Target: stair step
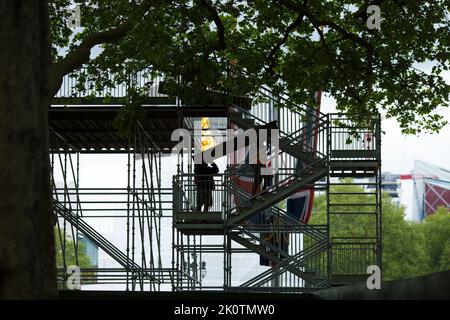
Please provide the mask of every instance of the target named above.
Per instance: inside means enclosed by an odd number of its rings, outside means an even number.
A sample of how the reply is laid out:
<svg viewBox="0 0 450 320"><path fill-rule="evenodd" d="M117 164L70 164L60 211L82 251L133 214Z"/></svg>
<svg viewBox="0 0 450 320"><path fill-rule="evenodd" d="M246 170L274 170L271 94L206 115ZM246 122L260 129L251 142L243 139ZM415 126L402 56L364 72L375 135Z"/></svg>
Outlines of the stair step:
<svg viewBox="0 0 450 320"><path fill-rule="evenodd" d="M342 207L349 206L356 206L365 207L378 206L378 204L376 203L370 203L364 204L366 203L348 203L344 204L340 203L329 203L329 206L338 206Z"/></svg>
<svg viewBox="0 0 450 320"><path fill-rule="evenodd" d="M349 211L337 212L338 211L334 212L330 211L329 214L332 215L373 215L378 214L375 212L353 212Z"/></svg>
<svg viewBox="0 0 450 320"><path fill-rule="evenodd" d="M354 194L363 195L375 195L378 193L374 192L329 192L330 195L356 195Z"/></svg>

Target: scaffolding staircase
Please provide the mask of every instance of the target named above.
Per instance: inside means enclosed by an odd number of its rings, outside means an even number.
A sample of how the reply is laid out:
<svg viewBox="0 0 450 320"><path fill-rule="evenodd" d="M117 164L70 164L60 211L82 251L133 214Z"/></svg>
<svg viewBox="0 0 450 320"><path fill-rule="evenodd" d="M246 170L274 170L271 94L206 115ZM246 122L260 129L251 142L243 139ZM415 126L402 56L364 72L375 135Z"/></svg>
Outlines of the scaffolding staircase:
<svg viewBox="0 0 450 320"><path fill-rule="evenodd" d="M143 70L134 76L137 87L154 82L148 98L143 128L151 133L151 152L170 152L174 144L170 139L172 131L182 125L194 128L189 119L201 117L227 117L228 128L253 129L279 129L279 150L273 159L289 160L282 165L283 169L273 174L273 183L266 189L252 194L243 189L236 181L240 174L255 169L249 165L229 168L224 174L215 176L214 204L208 214L196 211L196 188L192 172L180 172L173 178L173 198L172 269L178 276L172 290L182 290L186 288L180 279L188 278L188 290L199 288L199 278L183 274L189 263L190 255L203 252L224 254L224 284L220 289L226 290L304 292L332 285L353 283L366 277L365 268L372 263L381 266L381 203L380 122L379 115L324 114L307 106L296 105L284 94L275 94L263 85L258 91L256 99L234 96L223 92L211 91L205 99L186 101L178 91L167 97L162 79L149 79L149 73ZM94 108L84 108L67 113L65 108L50 108L50 122L58 138L52 145L53 152L73 150L92 152L128 153L129 169L131 149L137 150L136 135L133 149L131 139L121 139L111 124L117 113L117 108L110 106L101 111ZM319 188L327 193L327 225L312 226L295 219L281 208L283 201L298 191ZM53 105L83 104L87 105L110 104L124 104L128 86L122 83L102 93L92 92L92 86L87 86L86 92L79 94L72 76L67 75ZM135 263L98 233L62 202L54 201L54 212L68 221L127 270L142 277L147 270ZM231 279L231 255L243 249L269 261L270 268L234 287ZM373 231L358 234L360 216L372 217ZM223 244L202 244L202 236L223 236ZM354 233L349 237L342 236L341 224L333 222L341 218ZM371 200L345 203L346 196L358 194ZM343 191L338 188L351 185L363 187L363 191ZM289 237L289 250L280 243L284 234ZM98 130L92 130L93 113L95 116L95 126ZM223 143L219 148L227 152L227 144ZM297 280L288 284L285 280L292 277ZM317 137L316 143L311 144L311 136ZM236 203L231 197L239 197ZM191 145L198 146L198 140ZM105 141L105 131L109 136ZM128 179L132 178L128 169Z"/></svg>
<svg viewBox="0 0 450 320"><path fill-rule="evenodd" d="M276 268L277 272L264 272L240 285L243 289L251 287L253 289L258 288L284 273L289 272L311 284L311 287L317 287L326 284L327 279L326 275L319 270L313 268L307 263L310 259L328 250L328 236L326 231L322 228L305 224L300 221L293 218L284 210L274 206L272 206L258 213L258 221L272 222L271 225L256 223L249 221L234 229L230 234L230 238L237 243L262 256L272 262ZM300 233L311 238L314 242L310 247L293 254L288 252L279 246L266 240L261 234L274 233L280 239L287 234ZM238 189L233 192L239 192L241 197L251 197L251 195L243 190ZM273 221L282 221L274 231Z"/></svg>
<svg viewBox="0 0 450 320"><path fill-rule="evenodd" d="M158 281L154 276L149 274L148 271L143 272L142 267L130 259L120 250L88 224L78 215L77 215L63 204L57 200L53 199L53 211L72 225L86 237L94 243L107 254L128 271L134 273L138 277L144 277L153 281Z"/></svg>
<svg viewBox="0 0 450 320"><path fill-rule="evenodd" d="M313 131L317 133L325 131L326 118L314 117L313 121L308 126L289 133L279 130L279 157L291 156L304 165L298 168L292 168L288 174L284 175L273 185L267 190L252 195L236 188L232 178L239 176L239 171L230 176L232 193L241 199L240 204L230 209L225 226L230 229L230 238L235 242L267 259L273 267L240 285L239 288L249 290L261 290L275 279L279 279L282 274L289 274L302 280L306 287L315 288L326 285L327 278L322 271L308 263L316 256L322 254L328 250L328 238L326 234L314 231L314 227L307 228L301 222L289 217L288 213L275 206L280 202L299 190L310 186L327 175L328 169L325 155L309 147L306 141ZM261 235L267 234L267 231L282 239L296 233L315 237L313 245L306 248L289 253L278 245L266 241ZM246 130L267 125L266 122L237 106L233 106L230 111L230 122L236 124L241 128ZM253 227L249 221L256 216L264 221L274 221L280 218L283 222L275 228L271 226L264 232L251 232ZM248 164L239 170L248 170ZM294 288L283 288L283 291L289 291Z"/></svg>
<svg viewBox="0 0 450 320"><path fill-rule="evenodd" d="M275 267L245 282L233 290L263 290L269 281L287 273L298 278L310 289L326 286L328 282L325 270L318 270L311 261L316 257L325 253L329 248L328 235L289 217L287 213L275 206L280 202L299 190L310 186L327 175L328 171L326 154L308 146L307 140L313 133L324 135L327 127L326 117L322 116L318 117L314 116L312 124L289 133L279 130L279 153L274 156L278 158L289 156L304 164L300 167L290 168L289 172L277 175L277 182L268 189L252 195L236 186L235 179L240 176L239 172L251 170L251 165L244 165L237 170L230 170L225 173L224 181L226 193L240 197L240 204L225 209L225 214L222 221L217 221L213 224L204 219L203 223L199 223L201 213L193 213L181 215L176 219L185 218L184 223L178 223L179 229L192 234L222 234L226 232L230 240L267 259ZM307 248L288 253L278 245L269 242L262 237L263 233L260 227L255 233L253 228L259 228L250 222L256 216L267 218L280 217L284 222L277 230L278 234L288 235L292 233L309 235L315 241ZM234 104L229 111L229 121L241 129L274 128L274 122L265 121ZM175 185L179 192L177 197L187 197L178 181ZM268 226L266 233L274 232L273 226ZM301 288L284 288L283 291L298 290ZM225 142L219 148L226 150ZM229 197L226 202L230 204L232 201ZM187 220L191 214L191 223Z"/></svg>
<svg viewBox="0 0 450 320"><path fill-rule="evenodd" d="M330 228L330 240L331 248L330 257L332 269L330 273L330 285L342 285L367 281L367 267L371 265L382 266L381 217L382 196L381 191L381 153L380 118L378 114L358 115L366 125L354 125L345 115L329 114L329 121L329 174L330 180L327 201L327 211Z"/></svg>
<svg viewBox="0 0 450 320"><path fill-rule="evenodd" d="M278 153L271 159L291 159L291 165L272 175L275 181L271 186L254 194L242 189L236 181L242 176L250 176L254 167L250 164L231 166L223 175L221 196L222 210L208 213L208 219L202 217L202 212L187 212L191 201L187 200L193 192L185 192L183 177L174 177L174 226L182 233L192 235L225 235L225 277L224 289L240 291L259 291L306 292L327 286L359 282L367 277L366 268L372 264L381 264L381 194L379 189L380 161L380 131L378 115L360 116L359 125L355 125L350 118L342 114L328 114L302 109L301 113L291 112L296 117L306 116L305 126L287 131L280 122L261 118L247 109L233 104L228 111L229 127L242 129L277 128L279 136ZM327 193L327 226L310 226L294 219L285 211L279 207L280 203L298 191L313 188L319 180ZM232 286L231 271L231 258L234 248L232 242L266 259L272 267L237 286ZM364 185L377 185L375 192L364 190L364 194L374 194L373 202L347 204L341 200L342 192L330 192L330 185L363 184L344 179L374 179ZM374 233L357 235L353 237L342 237L340 231L330 228L332 216L348 216L349 227L356 226L353 217L364 214L374 215ZM302 244L289 251L279 243L266 240L268 234L281 239L285 236ZM283 284L283 276L300 279L300 281ZM311 146L310 140L313 135L318 141ZM225 142L216 148L227 150ZM277 225L272 223L281 219L282 223ZM292 162L302 165L293 167ZM185 200L189 205L182 205Z"/></svg>
<svg viewBox="0 0 450 320"><path fill-rule="evenodd" d="M239 205L234 207L228 212L229 216L226 225L232 227L241 223L252 216L272 206L285 199L290 195L324 177L327 173L327 169L323 160L317 160L317 161L310 163L304 168L297 171L271 188L269 192L260 193L247 199Z"/></svg>

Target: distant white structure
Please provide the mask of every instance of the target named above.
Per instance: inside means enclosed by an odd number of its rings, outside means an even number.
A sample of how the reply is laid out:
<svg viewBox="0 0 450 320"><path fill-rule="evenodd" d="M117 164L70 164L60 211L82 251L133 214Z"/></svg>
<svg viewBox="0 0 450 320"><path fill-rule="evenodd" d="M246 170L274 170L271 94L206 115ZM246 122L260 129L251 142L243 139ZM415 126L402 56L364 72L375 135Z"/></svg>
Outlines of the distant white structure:
<svg viewBox="0 0 450 320"><path fill-rule="evenodd" d="M392 197L392 201L398 205L405 207L406 214L405 219L407 220L420 222L427 216L434 213L438 207L443 206L450 208L450 170L419 160L415 160L413 171L407 174L395 174L388 172L383 172L381 176L382 185L381 189Z"/></svg>
<svg viewBox="0 0 450 320"><path fill-rule="evenodd" d="M434 213L439 206L445 206L450 208L450 170L439 167L430 163L419 160L415 160L414 165L414 169L410 174L400 175L401 182L401 203L407 208L407 219L414 221L421 221L427 216Z"/></svg>

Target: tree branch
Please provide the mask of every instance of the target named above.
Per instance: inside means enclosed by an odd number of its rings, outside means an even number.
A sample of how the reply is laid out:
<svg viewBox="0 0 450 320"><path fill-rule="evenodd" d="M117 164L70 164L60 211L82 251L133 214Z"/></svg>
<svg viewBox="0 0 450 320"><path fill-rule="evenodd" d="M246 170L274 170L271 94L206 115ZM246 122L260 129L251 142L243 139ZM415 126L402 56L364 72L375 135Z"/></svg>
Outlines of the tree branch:
<svg viewBox="0 0 450 320"><path fill-rule="evenodd" d="M280 48L286 43L291 32L299 26L303 21L304 15L300 14L293 23L288 26L285 31L283 35L283 37L272 49L268 56L268 60L270 60L269 69L268 69L271 74L273 74L273 68L275 67L276 63L275 55Z"/></svg>
<svg viewBox="0 0 450 320"><path fill-rule="evenodd" d="M344 37L366 48L369 52L373 52L374 48L373 48L372 44L363 38L346 30L335 23L335 22L327 20L320 20L315 17L306 7L300 4L293 2L290 0L280 0L280 3L290 9L306 16L316 28L316 29L325 26L330 28L340 33Z"/></svg>
<svg viewBox="0 0 450 320"><path fill-rule="evenodd" d="M334 22L329 20L320 20L315 17L306 7L298 3L294 2L290 0L280 0L280 3L290 9L306 16L312 24L319 34L322 42L326 47L324 36L322 31L320 27L328 27L334 30L339 33L345 38L361 46L366 49L367 53L367 59L368 63L367 68L367 73L369 77L372 71L373 57L375 50L373 46L370 42L363 38L357 35L346 30L338 25Z"/></svg>
<svg viewBox="0 0 450 320"><path fill-rule="evenodd" d="M216 25L217 31L218 42L216 46L213 46L212 50L223 50L226 48L225 37L225 30L224 25L216 9L213 5L210 0L200 0L201 3L203 7L205 7L211 19L214 23Z"/></svg>
<svg viewBox="0 0 450 320"><path fill-rule="evenodd" d="M64 76L77 69L90 60L90 52L93 47L100 44L111 43L124 37L135 25L137 20L141 18L152 6L153 2L149 0L144 0L137 8L133 14L118 26L111 29L94 33L86 36L82 42L62 59L52 64L51 82L50 87L53 95L55 95L59 89Z"/></svg>

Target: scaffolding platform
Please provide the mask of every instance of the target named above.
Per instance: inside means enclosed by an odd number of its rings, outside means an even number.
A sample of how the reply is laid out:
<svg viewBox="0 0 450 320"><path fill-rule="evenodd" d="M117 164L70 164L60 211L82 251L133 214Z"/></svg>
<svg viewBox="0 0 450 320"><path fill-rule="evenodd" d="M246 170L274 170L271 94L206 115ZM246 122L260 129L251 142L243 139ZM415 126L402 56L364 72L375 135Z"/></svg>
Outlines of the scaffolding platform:
<svg viewBox="0 0 450 320"><path fill-rule="evenodd" d="M175 221L178 222L186 222L193 223L201 221L207 223L219 223L224 221L223 217L221 212L204 212L192 211L194 212L186 213L177 213L175 216Z"/></svg>
<svg viewBox="0 0 450 320"><path fill-rule="evenodd" d="M175 223L175 228L183 234L188 235L219 235L223 236L225 232L224 225L223 223L200 222L194 223L193 221L188 223Z"/></svg>
<svg viewBox="0 0 450 320"><path fill-rule="evenodd" d="M335 177L358 177L356 178L365 177L373 177L379 169L380 165L379 161L371 160L330 160L330 176Z"/></svg>
<svg viewBox="0 0 450 320"><path fill-rule="evenodd" d="M50 151L56 151L70 149L75 152L86 153L126 153L130 145L128 137L118 130L116 119L122 106L110 106L54 107L49 108L49 125L53 138L50 142ZM163 106L154 105L142 107L139 121L160 152L169 154L176 143L171 140L172 131L183 127L182 119L186 117L197 117L206 115L212 117L226 117L227 111L226 106L216 106L208 108L201 106L185 106L179 107L175 105Z"/></svg>

